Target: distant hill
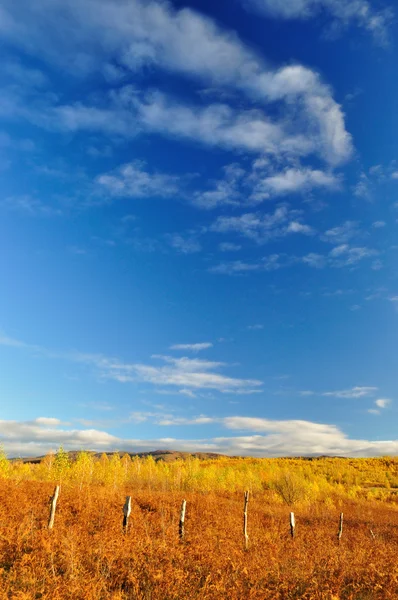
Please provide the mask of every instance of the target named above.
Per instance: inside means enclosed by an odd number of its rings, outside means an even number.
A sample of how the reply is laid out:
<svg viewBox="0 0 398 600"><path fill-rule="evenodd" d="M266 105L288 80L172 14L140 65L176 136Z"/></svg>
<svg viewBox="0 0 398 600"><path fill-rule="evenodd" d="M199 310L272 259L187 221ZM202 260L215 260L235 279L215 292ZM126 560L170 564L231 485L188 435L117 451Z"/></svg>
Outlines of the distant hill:
<svg viewBox="0 0 398 600"><path fill-rule="evenodd" d="M222 457L227 457L224 455L215 453L195 452L191 453L167 450L156 450L154 451L133 453L127 452L109 452L99 453L92 451L87 451L87 453L98 459L104 454L110 457L116 454L123 457L126 453L132 458L137 457L144 458L152 456L155 461L173 462L177 460L186 460L190 458L197 458L200 460L216 459ZM39 464L45 457L43 456L36 457L14 458L9 460L15 461L20 459L23 463L34 464ZM75 460L79 452L77 451L71 451L67 453L71 461Z"/></svg>

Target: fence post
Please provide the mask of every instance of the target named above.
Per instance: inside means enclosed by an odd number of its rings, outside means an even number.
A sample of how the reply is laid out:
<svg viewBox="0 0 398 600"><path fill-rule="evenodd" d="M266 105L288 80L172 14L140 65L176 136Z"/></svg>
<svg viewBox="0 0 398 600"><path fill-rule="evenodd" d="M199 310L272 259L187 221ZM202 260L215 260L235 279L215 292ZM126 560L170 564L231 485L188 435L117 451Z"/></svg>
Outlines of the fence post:
<svg viewBox="0 0 398 600"><path fill-rule="evenodd" d="M249 496L249 491L244 492L244 513L243 528L243 532L245 540L245 547L246 551L248 549L249 537L247 531L248 508Z"/></svg>
<svg viewBox="0 0 398 600"><path fill-rule="evenodd" d="M180 515L179 528L179 537L182 542L184 540L185 532L185 520L186 506L186 502L185 498L182 502Z"/></svg>
<svg viewBox="0 0 398 600"><path fill-rule="evenodd" d="M343 513L341 513L340 516L339 528L338 533L338 542L340 542L342 537L343 529Z"/></svg>
<svg viewBox="0 0 398 600"><path fill-rule="evenodd" d="M290 527L291 537L294 538L295 534L295 517L294 512L290 512Z"/></svg>
<svg viewBox="0 0 398 600"><path fill-rule="evenodd" d="M51 499L51 504L50 515L48 525L48 529L52 529L54 524L55 515L57 502L60 490L60 486L58 484L54 490L54 494Z"/></svg>
<svg viewBox="0 0 398 600"><path fill-rule="evenodd" d="M124 516L123 519L123 528L124 532L127 532L129 517L131 513L131 496L126 496L126 500L123 509Z"/></svg>

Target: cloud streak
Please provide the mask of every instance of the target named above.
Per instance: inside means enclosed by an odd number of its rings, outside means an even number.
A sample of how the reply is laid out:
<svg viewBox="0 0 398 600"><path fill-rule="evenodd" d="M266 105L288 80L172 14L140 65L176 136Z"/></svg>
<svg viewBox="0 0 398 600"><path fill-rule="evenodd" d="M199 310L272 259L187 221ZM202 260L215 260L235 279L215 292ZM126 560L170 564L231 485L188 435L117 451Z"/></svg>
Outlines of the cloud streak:
<svg viewBox="0 0 398 600"><path fill-rule="evenodd" d="M171 356L155 355L151 359L161 364L128 363L99 354L92 354L76 352L55 352L11 338L3 334L0 338L0 345L21 349L53 359L60 359L88 366L94 370L101 379L117 381L121 383L141 383L150 384L156 387L169 386L177 392L183 390L187 392L201 390L213 390L221 393L240 394L252 394L261 391L262 381L255 379L246 379L227 376L218 371L227 366L225 363L196 358L183 357L177 358Z"/></svg>
<svg viewBox="0 0 398 600"><path fill-rule="evenodd" d="M213 344L209 342L202 342L204 343L184 344L175 344L171 346L170 347L171 350L177 350L197 352L208 349L213 347Z"/></svg>

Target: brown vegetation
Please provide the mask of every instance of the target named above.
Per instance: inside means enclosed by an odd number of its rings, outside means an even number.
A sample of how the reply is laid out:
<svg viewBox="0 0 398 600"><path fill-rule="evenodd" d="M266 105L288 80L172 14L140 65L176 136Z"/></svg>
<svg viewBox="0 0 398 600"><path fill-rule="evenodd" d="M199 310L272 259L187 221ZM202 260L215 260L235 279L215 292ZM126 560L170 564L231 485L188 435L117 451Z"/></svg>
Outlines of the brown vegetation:
<svg viewBox="0 0 398 600"><path fill-rule="evenodd" d="M395 478L396 461L389 459L366 461L323 460L311 462L241 460L160 464L148 459L103 459L94 463L82 458L71 466L61 456L57 465L54 457L39 465L11 466L0 478L0 599L93 600L109 599L120 600L246 599L271 600L309 599L330 600L380 600L398 598L398 512L392 488L367 485ZM48 531L49 501L58 479L63 480L53 530ZM249 545L246 551L243 533L243 489L251 490L248 512ZM132 495L132 511L127 533L123 534L123 506L126 495ZM357 472L361 485L328 482L333 471L336 478L349 477L350 468ZM187 499L184 543L179 540L178 529L181 501ZM296 513L296 537L292 541L289 529L289 510ZM344 512L344 528L340 545L337 538L340 512ZM283 498L284 493L293 494L297 487L297 496Z"/></svg>

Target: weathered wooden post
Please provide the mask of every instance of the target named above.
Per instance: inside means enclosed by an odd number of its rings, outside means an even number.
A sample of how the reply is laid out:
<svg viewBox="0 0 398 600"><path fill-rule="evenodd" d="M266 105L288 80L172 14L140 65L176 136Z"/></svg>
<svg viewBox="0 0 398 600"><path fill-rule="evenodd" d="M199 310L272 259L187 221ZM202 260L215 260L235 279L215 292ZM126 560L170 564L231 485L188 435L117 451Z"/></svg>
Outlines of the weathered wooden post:
<svg viewBox="0 0 398 600"><path fill-rule="evenodd" d="M290 512L290 527L291 537L294 538L295 534L295 517L294 512Z"/></svg>
<svg viewBox="0 0 398 600"><path fill-rule="evenodd" d="M244 492L244 514L243 527L243 531L245 542L245 547L246 551L248 549L249 537L247 531L248 510L249 495L249 491Z"/></svg>
<svg viewBox="0 0 398 600"><path fill-rule="evenodd" d="M338 542L340 543L342 537L343 529L343 513L341 513L340 516L339 528L338 533Z"/></svg>
<svg viewBox="0 0 398 600"><path fill-rule="evenodd" d="M185 533L185 520L186 506L186 502L185 498L182 502L180 515L179 528L179 536L181 541L185 540L184 539Z"/></svg>
<svg viewBox="0 0 398 600"><path fill-rule="evenodd" d="M129 517L131 513L131 496L126 496L126 500L123 509L124 516L123 519L123 528L124 532L127 532Z"/></svg>
<svg viewBox="0 0 398 600"><path fill-rule="evenodd" d="M52 529L54 524L55 515L57 502L60 490L60 486L58 484L54 490L54 494L51 499L51 504L50 515L48 525L48 529Z"/></svg>

